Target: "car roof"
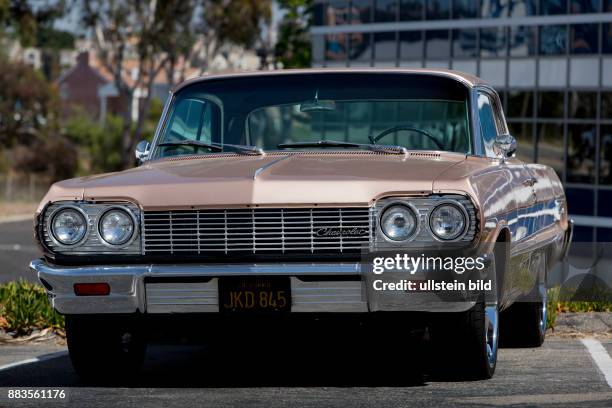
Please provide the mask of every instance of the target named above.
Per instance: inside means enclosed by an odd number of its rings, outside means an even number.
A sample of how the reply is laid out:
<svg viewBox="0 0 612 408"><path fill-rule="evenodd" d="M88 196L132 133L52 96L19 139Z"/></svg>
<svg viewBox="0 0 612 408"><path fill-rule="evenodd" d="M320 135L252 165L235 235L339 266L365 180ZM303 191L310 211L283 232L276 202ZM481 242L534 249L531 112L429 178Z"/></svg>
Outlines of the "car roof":
<svg viewBox="0 0 612 408"><path fill-rule="evenodd" d="M371 74L397 74L418 75L437 76L456 80L469 87L484 85L488 85L485 81L473 75L454 70L425 68L421 69L387 68L316 68L312 69L298 69L276 70L254 71L218 74L205 74L185 81L175 87L173 93L193 84L210 80L265 76L307 74L344 73Z"/></svg>

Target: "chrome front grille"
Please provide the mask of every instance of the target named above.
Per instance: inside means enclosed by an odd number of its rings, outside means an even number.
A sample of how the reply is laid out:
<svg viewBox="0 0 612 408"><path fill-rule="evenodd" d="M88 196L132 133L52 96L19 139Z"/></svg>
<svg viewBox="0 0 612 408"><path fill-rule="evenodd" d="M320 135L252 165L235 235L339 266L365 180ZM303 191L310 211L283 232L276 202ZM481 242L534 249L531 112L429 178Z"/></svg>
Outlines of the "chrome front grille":
<svg viewBox="0 0 612 408"><path fill-rule="evenodd" d="M143 213L143 238L145 254L205 254L210 253L225 254L238 252L255 254L262 253L331 253L358 252L369 245L372 227L370 208L342 207L344 208L264 208L242 209L217 209L170 211L148 211Z"/></svg>

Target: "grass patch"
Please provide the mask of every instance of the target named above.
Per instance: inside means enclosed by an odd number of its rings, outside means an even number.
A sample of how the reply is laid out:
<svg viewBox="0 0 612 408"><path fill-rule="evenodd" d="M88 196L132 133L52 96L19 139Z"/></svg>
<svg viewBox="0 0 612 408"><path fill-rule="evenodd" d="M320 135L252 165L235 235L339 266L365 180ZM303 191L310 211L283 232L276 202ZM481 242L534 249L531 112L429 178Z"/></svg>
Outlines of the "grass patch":
<svg viewBox="0 0 612 408"><path fill-rule="evenodd" d="M565 297L560 288L556 287L548 290L547 307L548 307L547 324L548 328L554 328L559 313L572 313L595 312L612 312L612 303L609 299L609 292L605 291L600 294L601 300L597 300L597 296L594 296L594 301L570 301L564 300Z"/></svg>
<svg viewBox="0 0 612 408"><path fill-rule="evenodd" d="M35 329L40 329L51 328L57 330L64 330L64 317L53 310L49 302L45 290L42 286L22 280L18 280L0 285L0 327L9 332L13 332L17 335L26 335L31 333Z"/></svg>

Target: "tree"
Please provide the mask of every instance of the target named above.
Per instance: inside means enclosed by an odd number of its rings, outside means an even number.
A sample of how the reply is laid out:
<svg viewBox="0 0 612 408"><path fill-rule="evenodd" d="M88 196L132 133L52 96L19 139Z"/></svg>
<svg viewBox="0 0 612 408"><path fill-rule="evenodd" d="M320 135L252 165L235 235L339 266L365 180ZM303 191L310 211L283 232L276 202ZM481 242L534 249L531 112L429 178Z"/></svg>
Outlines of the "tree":
<svg viewBox="0 0 612 408"><path fill-rule="evenodd" d="M0 24L1 30L4 35L8 34L19 40L22 46L26 47L35 46L37 42L37 35L40 28L50 28L55 20L64 15L65 9L65 0L52 1L48 1L43 4L36 3L36 7L33 7L33 2L26 0L0 0Z"/></svg>
<svg viewBox="0 0 612 408"><path fill-rule="evenodd" d="M124 124L121 155L123 166L127 168L132 162L132 152L142 136L144 122L150 107L153 83L163 69L170 84L174 84L177 68L181 70L179 77L184 78L184 70L199 52L203 55L202 72L207 69L209 61L217 55L223 44L230 43L251 48L257 41L262 21L269 21L271 14L271 0L110 0L82 0L83 24L92 31L94 43L101 63L112 75L114 84L123 100L130 101L141 91L136 123L132 119L132 106L129 102L123 112ZM130 59L135 59L137 68L128 74L125 63Z"/></svg>
<svg viewBox="0 0 612 408"><path fill-rule="evenodd" d="M41 133L56 128L57 122L57 94L51 85L45 80L41 74L25 64L15 63L0 59L0 147L9 148L18 143L28 145L33 138Z"/></svg>
<svg viewBox="0 0 612 408"><path fill-rule="evenodd" d="M309 36L309 28L312 22L313 0L278 0L279 7L285 12L278 28L278 39L275 48L275 52L276 62L280 62L284 68L298 68L309 67L311 63L311 44Z"/></svg>

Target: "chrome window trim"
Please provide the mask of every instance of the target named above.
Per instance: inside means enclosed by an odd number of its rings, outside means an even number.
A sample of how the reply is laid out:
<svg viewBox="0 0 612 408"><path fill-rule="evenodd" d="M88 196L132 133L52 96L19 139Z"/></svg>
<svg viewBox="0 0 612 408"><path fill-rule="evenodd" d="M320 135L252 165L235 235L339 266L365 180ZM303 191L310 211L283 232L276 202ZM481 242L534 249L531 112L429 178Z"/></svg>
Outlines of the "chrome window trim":
<svg viewBox="0 0 612 408"><path fill-rule="evenodd" d="M133 213L128 207L123 207L119 205L116 205L103 210L98 217L96 225L96 232L99 238L101 243L106 246L113 249L119 249L127 247L133 243L137 236L137 231L139 227L139 222L137 218ZM132 220L133 225L133 229L130 238L125 242L121 244L112 244L106 241L102 236L100 229L102 220L107 213L114 210L119 210L125 212Z"/></svg>

